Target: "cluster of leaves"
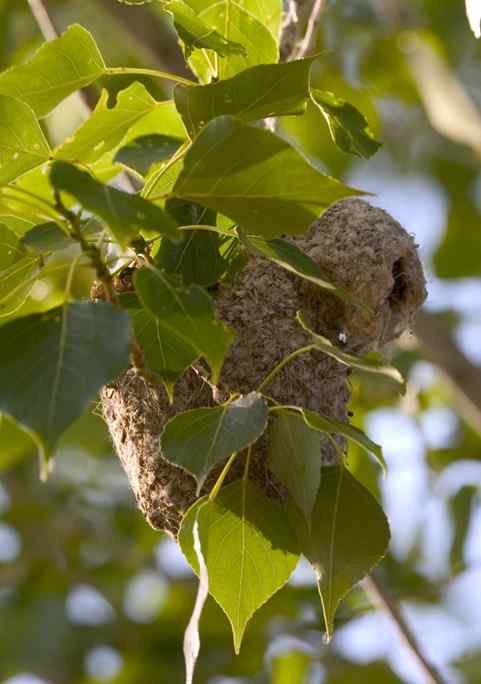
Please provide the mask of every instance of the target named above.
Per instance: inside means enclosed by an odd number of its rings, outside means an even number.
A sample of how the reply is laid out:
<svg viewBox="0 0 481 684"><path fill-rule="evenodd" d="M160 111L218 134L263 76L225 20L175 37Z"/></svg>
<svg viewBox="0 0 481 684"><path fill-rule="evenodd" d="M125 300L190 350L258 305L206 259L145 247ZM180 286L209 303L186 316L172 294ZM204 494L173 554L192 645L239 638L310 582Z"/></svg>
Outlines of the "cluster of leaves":
<svg viewBox="0 0 481 684"><path fill-rule="evenodd" d="M46 464L62 433L88 408L102 386L140 359L128 352L142 347L146 369L159 375L172 399L176 379L201 356L210 366L212 383L216 383L235 334L215 318L210 286L233 279L252 251L341 297L348 295L325 279L317 264L280 235L301 235L331 202L359 192L324 174L282 138L258 124L267 117L301 116L312 101L327 121L335 143L345 151L367 157L378 148L363 116L352 106L331 93L311 89L310 75L317 56L279 64L278 51L282 2L215 2L174 0L160 4L172 15L188 64L199 80L195 83L170 73L149 73L176 82L173 100L157 102L143 85L135 81L109 106L109 93L104 90L92 115L70 138L52 150L43 132L42 119L70 94L101 79L137 70L107 67L91 35L77 24L43 47L29 61L0 74L0 344L2 354L0 409L33 437ZM383 462L380 448L354 427L298 407L276 405L261 393L264 383L245 397L234 396L222 405L182 413L169 422L161 437L162 456L196 476L200 490L213 466L228 462L210 497L200 499L184 517L179 542L193 569L200 569L192 530L197 529L211 593L229 617L237 651L250 616L291 576L301 552L311 561L317 577L328 635L341 597L384 555L390 535L381 507L344 466L342 451L338 466L320 469L320 433L344 435ZM227 469L239 453L250 448L268 429L270 468L290 492L287 506L267 498L246 476L232 485L221 487ZM36 280L59 268L67 269L65 295L56 308L23 313ZM343 363L400 378L392 369L348 355L308 329L300 314L299 322L311 336L311 345L293 354L318 349ZM88 267L103 286L106 302L72 301L72 278L79 267ZM119 295L114 287L115 275L134 267L134 292ZM115 180L120 174L138 192L126 191Z"/></svg>

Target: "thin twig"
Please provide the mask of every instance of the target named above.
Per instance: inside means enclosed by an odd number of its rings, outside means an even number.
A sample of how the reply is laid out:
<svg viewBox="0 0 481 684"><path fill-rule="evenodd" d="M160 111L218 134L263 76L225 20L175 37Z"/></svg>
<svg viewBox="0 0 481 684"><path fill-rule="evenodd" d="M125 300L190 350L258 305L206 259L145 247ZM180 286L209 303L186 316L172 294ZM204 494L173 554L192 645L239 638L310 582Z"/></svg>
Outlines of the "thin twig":
<svg viewBox="0 0 481 684"><path fill-rule="evenodd" d="M373 605L382 610L390 616L397 627L402 640L416 660L426 679L426 684L446 684L439 673L428 661L424 655L411 629L403 617L399 608L388 593L371 574L362 581L362 585L368 597Z"/></svg>
<svg viewBox="0 0 481 684"><path fill-rule="evenodd" d="M315 2L307 23L305 34L300 44L295 51L294 58L300 59L306 56L311 51L315 44L317 30L323 10L324 10L326 0L315 0Z"/></svg>

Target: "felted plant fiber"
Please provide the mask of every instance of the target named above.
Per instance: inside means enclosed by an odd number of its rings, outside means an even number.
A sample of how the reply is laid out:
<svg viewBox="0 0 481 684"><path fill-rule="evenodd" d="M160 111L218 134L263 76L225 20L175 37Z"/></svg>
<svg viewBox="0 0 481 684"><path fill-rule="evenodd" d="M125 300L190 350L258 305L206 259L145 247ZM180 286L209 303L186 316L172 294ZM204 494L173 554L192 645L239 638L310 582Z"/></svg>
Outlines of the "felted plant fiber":
<svg viewBox="0 0 481 684"><path fill-rule="evenodd" d="M117 452L128 477L140 509L152 527L176 535L183 512L195 501L195 480L191 475L163 459L159 449L159 437L165 423L176 414L189 409L213 405L231 392L247 393L255 389L266 375L287 355L311 340L295 320L296 311L302 310L311 328L346 350L359 353L381 348L408 328L416 311L425 299L425 281L413 238L385 212L357 198L336 203L314 222L305 235L292 240L319 264L327 280L344 288L364 306L346 304L318 287L260 256L253 254L234 283L220 287L215 297L216 314L236 332L237 337L225 361L219 386L213 389L203 378L204 372L200 366L188 370L176 384L173 406L169 405L165 389L132 369L102 391L103 411ZM350 397L347 380L349 369L321 352L315 351L298 357L284 368L263 391L280 403L302 406L341 420L346 420L346 408ZM254 448L250 476L271 496L283 496L283 489L266 467L267 438L263 437ZM335 462L337 455L329 440L322 437L320 459L325 464ZM244 461L241 454L225 482L231 481L241 475ZM214 483L220 468L206 482L205 491Z"/></svg>

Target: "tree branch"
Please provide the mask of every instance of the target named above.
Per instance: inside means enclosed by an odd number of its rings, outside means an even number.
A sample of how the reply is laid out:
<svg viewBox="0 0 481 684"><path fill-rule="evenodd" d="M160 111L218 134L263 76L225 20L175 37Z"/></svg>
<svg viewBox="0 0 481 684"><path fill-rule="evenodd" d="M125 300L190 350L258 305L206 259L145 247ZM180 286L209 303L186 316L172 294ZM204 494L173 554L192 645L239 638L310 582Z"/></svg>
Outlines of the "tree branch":
<svg viewBox="0 0 481 684"><path fill-rule="evenodd" d="M317 31L321 16L325 6L326 0L315 0L312 10L307 23L305 34L300 44L296 50L294 55L296 59L301 59L310 53L316 43Z"/></svg>
<svg viewBox="0 0 481 684"><path fill-rule="evenodd" d="M370 575L364 579L361 583L368 597L374 606L388 614L396 625L403 642L414 657L425 676L427 684L445 684L443 679L436 669L430 664L423 654L416 638L401 613L399 608L380 583L374 576Z"/></svg>
<svg viewBox="0 0 481 684"><path fill-rule="evenodd" d="M440 371L449 384L452 390L460 411L464 418L477 433L481 435L481 368L474 366L465 356L454 341L451 331L445 321L439 316L423 310L417 313L414 327L414 331L422 349L424 357L438 367Z"/></svg>

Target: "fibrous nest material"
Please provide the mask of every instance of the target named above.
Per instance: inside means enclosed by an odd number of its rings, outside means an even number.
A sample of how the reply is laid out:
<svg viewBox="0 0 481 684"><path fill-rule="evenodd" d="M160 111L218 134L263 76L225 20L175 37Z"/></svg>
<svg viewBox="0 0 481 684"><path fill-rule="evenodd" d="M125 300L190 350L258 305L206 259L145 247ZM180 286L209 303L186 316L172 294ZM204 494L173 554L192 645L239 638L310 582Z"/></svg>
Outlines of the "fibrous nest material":
<svg viewBox="0 0 481 684"><path fill-rule="evenodd" d="M196 500L194 477L164 460L160 452L159 437L166 422L178 413L189 409L212 405L232 392L247 393L255 389L266 375L289 353L310 341L295 319L296 311L302 310L311 328L347 350L358 353L381 348L408 328L416 311L425 299L425 281L413 238L384 211L356 198L336 203L313 223L305 235L292 241L319 264L327 279L346 290L362 305L345 303L318 287L260 256L253 254L233 284L221 285L215 299L217 315L236 332L237 337L225 361L219 386L214 388L207 382L202 367L191 368L178 380L171 406L163 387L132 369L102 391L103 410L115 447L126 472L141 511L152 526L176 535L184 511ZM318 350L298 357L285 367L264 390L279 403L302 406L344 421L349 397L348 368ZM282 496L283 489L266 467L266 439L262 438L253 451L253 466L249 473L269 495ZM328 464L337 458L331 442L326 439L321 442L321 461ZM230 480L239 476L242 458L229 475Z"/></svg>

